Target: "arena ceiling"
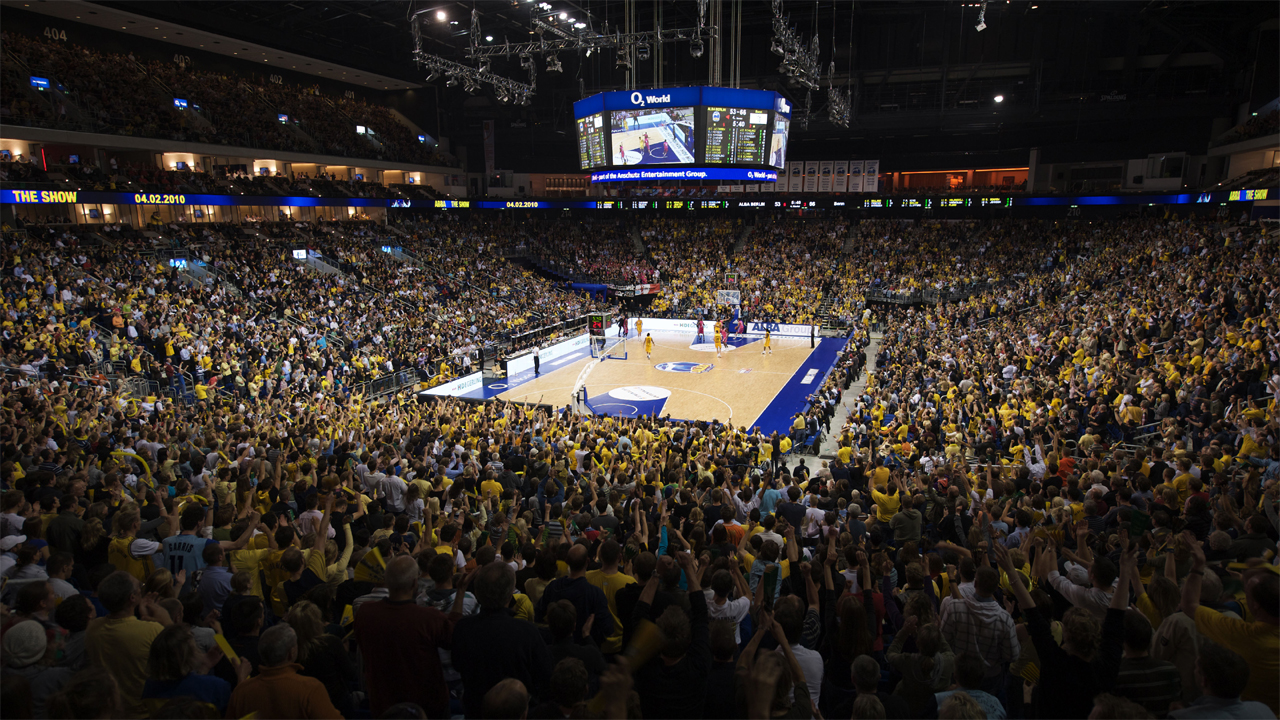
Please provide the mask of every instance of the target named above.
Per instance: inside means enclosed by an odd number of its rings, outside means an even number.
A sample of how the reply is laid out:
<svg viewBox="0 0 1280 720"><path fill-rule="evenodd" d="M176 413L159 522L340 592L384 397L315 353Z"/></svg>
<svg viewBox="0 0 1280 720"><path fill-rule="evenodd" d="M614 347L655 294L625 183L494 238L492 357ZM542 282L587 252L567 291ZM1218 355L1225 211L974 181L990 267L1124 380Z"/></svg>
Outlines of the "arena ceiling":
<svg viewBox="0 0 1280 720"><path fill-rule="evenodd" d="M816 33L821 47L822 88L810 92L790 84L778 73L778 57L770 52L772 5L765 0L723 0L720 13L722 83L782 91L798 108L811 107L809 127L793 135L793 157L824 157L833 152L869 157L867 142L885 146L885 153L955 154L957 140L974 153L1013 158L1030 147L1064 142L1110 144L1131 142L1144 133L1152 143L1206 143L1213 118L1234 118L1241 103L1261 105L1278 94L1277 2L993 0L987 4L984 32L975 31L981 1L893 0L783 2L783 10L806 39ZM465 63L472 7L479 11L482 45L533 39L531 20L534 14L556 22L562 13L595 32L614 33L630 14L637 30L694 26L699 12L696 0L493 0L469 3L446 0L314 2L310 0L117 0L95 3L412 83L423 83L425 73L413 63L409 16L428 10L423 49ZM472 96L436 80L441 134L463 137L486 119L553 131L553 141L571 145L571 103L586 94L619 88L708 84L713 52L692 58L687 42L667 45L637 65L631 78L610 53L560 53L563 73L549 73L539 58L537 95L530 107L503 106L485 92ZM852 92L850 128L836 127L827 118L828 69L833 62L835 84ZM493 71L518 80L528 79L515 58L494 60Z"/></svg>

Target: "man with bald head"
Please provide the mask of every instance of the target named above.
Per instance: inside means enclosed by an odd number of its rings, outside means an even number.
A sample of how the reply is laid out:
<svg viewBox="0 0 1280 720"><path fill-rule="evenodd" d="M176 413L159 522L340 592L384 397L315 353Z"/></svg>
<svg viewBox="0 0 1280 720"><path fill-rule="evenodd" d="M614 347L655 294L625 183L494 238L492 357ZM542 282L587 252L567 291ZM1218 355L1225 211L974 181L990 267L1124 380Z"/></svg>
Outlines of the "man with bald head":
<svg viewBox="0 0 1280 720"><path fill-rule="evenodd" d="M364 667L371 712L375 717L397 703L414 702L422 706L430 717L446 717L450 716L449 691L444 679L439 650L450 650L454 622L460 618L467 579L462 580L452 612L447 615L434 608L418 606L415 601L419 572L417 561L409 555L399 555L387 563L384 579L388 592L387 599L363 603L355 617L355 636L364 657Z"/></svg>
<svg viewBox="0 0 1280 720"><path fill-rule="evenodd" d="M601 647L614 630L614 622L604 591L588 582L586 576L589 553L585 544L575 544L568 552L567 563L570 575L555 580L548 585L535 609L537 622L545 622L546 608L560 600L568 600L573 603L577 611L577 626L575 630L575 640L588 633ZM592 624L584 633L584 627L589 620Z"/></svg>

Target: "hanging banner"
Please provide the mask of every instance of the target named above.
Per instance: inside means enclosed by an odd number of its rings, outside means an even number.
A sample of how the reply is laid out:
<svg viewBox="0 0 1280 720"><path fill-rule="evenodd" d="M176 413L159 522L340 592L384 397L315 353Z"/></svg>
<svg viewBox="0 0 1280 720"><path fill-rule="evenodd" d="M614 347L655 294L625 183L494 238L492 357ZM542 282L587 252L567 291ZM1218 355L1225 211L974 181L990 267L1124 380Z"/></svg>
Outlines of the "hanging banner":
<svg viewBox="0 0 1280 720"><path fill-rule="evenodd" d="M818 185L819 161L805 161L804 166L804 173L803 192L808 193L817 192Z"/></svg>
<svg viewBox="0 0 1280 720"><path fill-rule="evenodd" d="M849 161L836 161L835 164L834 174L833 191L839 193L843 193L848 191L848 185Z"/></svg>
<svg viewBox="0 0 1280 720"><path fill-rule="evenodd" d="M750 193L758 193L760 190L760 184L748 184L744 186L744 191Z"/></svg>
<svg viewBox="0 0 1280 720"><path fill-rule="evenodd" d="M483 147L486 177L492 177L495 171L494 130L494 120L483 120Z"/></svg>
<svg viewBox="0 0 1280 720"><path fill-rule="evenodd" d="M833 186L834 161L820 161L818 190L819 192L828 193L832 192Z"/></svg>
<svg viewBox="0 0 1280 720"><path fill-rule="evenodd" d="M797 193L803 191L804 173L804 161L788 161L789 169L790 167L788 186L788 192Z"/></svg>
<svg viewBox="0 0 1280 720"><path fill-rule="evenodd" d="M863 192L863 161L850 161L849 180L849 193L859 193Z"/></svg>
<svg viewBox="0 0 1280 720"><path fill-rule="evenodd" d="M870 160L865 162L864 168L863 191L871 193L879 192L878 181L878 160Z"/></svg>

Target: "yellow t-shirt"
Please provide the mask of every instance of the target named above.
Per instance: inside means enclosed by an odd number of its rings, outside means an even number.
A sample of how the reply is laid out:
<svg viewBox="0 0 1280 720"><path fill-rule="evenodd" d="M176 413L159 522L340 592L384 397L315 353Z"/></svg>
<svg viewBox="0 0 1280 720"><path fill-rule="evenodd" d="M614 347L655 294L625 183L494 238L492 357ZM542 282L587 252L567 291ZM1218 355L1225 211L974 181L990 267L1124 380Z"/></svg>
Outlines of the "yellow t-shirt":
<svg viewBox="0 0 1280 720"><path fill-rule="evenodd" d="M874 487L870 490L877 507L877 521L888 523L897 512L900 506L900 499L898 493L888 494L882 493Z"/></svg>
<svg viewBox="0 0 1280 720"><path fill-rule="evenodd" d="M103 669L115 679L120 689L120 696L128 709L140 699L147 676L147 661L151 644L164 628L161 624L132 617L113 619L104 617L93 620L88 627L85 636L85 653L90 665Z"/></svg>
<svg viewBox="0 0 1280 720"><path fill-rule="evenodd" d="M1275 713L1280 712L1280 684L1275 681L1280 672L1280 627L1260 622L1250 622L1225 616L1214 610L1199 606L1195 617L1197 630L1205 637L1242 656L1251 668L1249 682L1241 696L1244 700L1264 703Z"/></svg>
<svg viewBox="0 0 1280 720"><path fill-rule="evenodd" d="M621 572L606 574L601 570L593 570L586 573L586 579L592 585L602 590L608 602L608 606L614 622L614 631L600 648L603 653L615 653L621 651L622 633L622 623L617 613L617 605L615 599L616 592L623 587L637 582L634 578Z"/></svg>

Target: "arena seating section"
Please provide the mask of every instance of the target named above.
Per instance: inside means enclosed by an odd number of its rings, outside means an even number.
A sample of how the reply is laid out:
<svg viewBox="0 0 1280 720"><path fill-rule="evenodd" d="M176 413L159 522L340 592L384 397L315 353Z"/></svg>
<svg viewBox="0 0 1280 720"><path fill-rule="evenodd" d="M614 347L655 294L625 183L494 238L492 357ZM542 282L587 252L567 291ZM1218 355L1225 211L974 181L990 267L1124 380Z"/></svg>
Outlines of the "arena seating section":
<svg viewBox="0 0 1280 720"><path fill-rule="evenodd" d="M274 150L441 166L457 166L457 160L420 143L412 132L386 108L343 97L320 95L317 88L267 82L261 76L238 76L187 68L171 62L140 62L131 56L105 53L67 43L56 43L7 32L3 39L3 97L0 114L5 123ZM53 90L40 94L28 86L31 74L49 78ZM186 111L174 108L174 97L188 100ZM357 124L370 128L374 136L356 135ZM288 115L290 123L279 123L278 114Z"/></svg>

